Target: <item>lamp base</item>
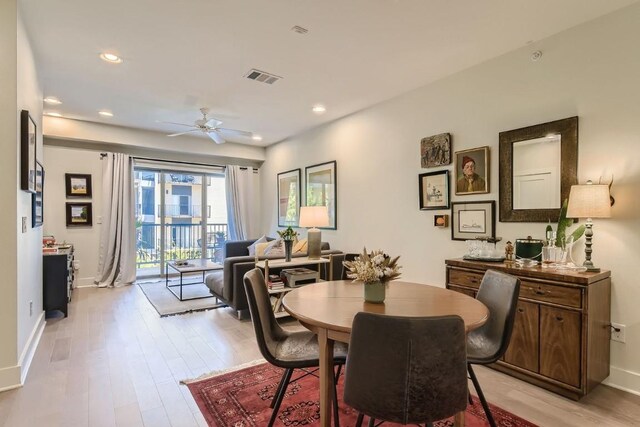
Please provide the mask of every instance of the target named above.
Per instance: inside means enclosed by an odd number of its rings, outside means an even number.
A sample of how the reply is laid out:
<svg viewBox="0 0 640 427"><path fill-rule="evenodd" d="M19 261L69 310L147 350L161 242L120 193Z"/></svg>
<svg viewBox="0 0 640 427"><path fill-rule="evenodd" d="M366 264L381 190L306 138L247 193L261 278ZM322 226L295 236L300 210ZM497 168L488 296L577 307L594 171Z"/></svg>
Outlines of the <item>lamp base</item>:
<svg viewBox="0 0 640 427"><path fill-rule="evenodd" d="M320 259L321 253L321 232L318 228L313 228L308 230L307 238L308 240L308 259Z"/></svg>

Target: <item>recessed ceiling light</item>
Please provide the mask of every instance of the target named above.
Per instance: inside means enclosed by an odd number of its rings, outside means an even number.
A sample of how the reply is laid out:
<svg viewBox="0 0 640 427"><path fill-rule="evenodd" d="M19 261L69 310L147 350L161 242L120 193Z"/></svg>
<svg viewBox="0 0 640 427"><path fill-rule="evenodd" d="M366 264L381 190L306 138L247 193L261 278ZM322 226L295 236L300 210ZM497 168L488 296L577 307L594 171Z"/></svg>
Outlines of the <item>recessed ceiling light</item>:
<svg viewBox="0 0 640 427"><path fill-rule="evenodd" d="M53 117L62 117L62 114L55 112L46 112L45 115Z"/></svg>
<svg viewBox="0 0 640 427"><path fill-rule="evenodd" d="M51 105L59 105L63 103L57 98L51 96L49 97L44 98L44 102Z"/></svg>
<svg viewBox="0 0 640 427"><path fill-rule="evenodd" d="M312 111L317 114L322 114L327 111L325 106L320 104L317 104L313 106Z"/></svg>
<svg viewBox="0 0 640 427"><path fill-rule="evenodd" d="M102 110L98 112L98 114L104 117L113 117L113 113L109 111L105 110Z"/></svg>
<svg viewBox="0 0 640 427"><path fill-rule="evenodd" d="M262 141L263 138L259 135L256 134L252 136L252 140L257 141Z"/></svg>
<svg viewBox="0 0 640 427"><path fill-rule="evenodd" d="M114 63L121 63L123 59L116 55L111 53L104 52L100 54L100 58L107 62Z"/></svg>

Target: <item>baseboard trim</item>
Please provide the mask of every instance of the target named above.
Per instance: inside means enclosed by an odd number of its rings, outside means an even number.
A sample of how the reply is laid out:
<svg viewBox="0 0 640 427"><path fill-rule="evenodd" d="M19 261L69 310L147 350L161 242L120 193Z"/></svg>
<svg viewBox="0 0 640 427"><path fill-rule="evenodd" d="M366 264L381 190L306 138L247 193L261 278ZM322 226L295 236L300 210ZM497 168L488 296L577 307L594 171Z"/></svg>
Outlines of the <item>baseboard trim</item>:
<svg viewBox="0 0 640 427"><path fill-rule="evenodd" d="M95 287L97 286L94 281L96 279L93 277L87 277L83 278L78 278L75 287L79 288L84 287Z"/></svg>
<svg viewBox="0 0 640 427"><path fill-rule="evenodd" d="M602 383L611 387L640 396L640 373L634 372L611 366L610 369L610 376Z"/></svg>
<svg viewBox="0 0 640 427"><path fill-rule="evenodd" d="M41 338L46 324L44 311L42 311L27 342L19 360L18 365L20 368L20 383L24 384L32 361Z"/></svg>

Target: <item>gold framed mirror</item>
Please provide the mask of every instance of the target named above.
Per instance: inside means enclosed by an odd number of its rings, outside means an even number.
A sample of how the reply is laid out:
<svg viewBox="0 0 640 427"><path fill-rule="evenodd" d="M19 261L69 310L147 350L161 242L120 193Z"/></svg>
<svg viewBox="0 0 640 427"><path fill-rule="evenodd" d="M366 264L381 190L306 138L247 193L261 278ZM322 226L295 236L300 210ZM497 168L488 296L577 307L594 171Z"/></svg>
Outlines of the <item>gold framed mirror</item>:
<svg viewBox="0 0 640 427"><path fill-rule="evenodd" d="M577 184L578 142L578 116L499 133L499 221L504 222L538 222L557 221L563 200L568 199L571 185Z"/></svg>

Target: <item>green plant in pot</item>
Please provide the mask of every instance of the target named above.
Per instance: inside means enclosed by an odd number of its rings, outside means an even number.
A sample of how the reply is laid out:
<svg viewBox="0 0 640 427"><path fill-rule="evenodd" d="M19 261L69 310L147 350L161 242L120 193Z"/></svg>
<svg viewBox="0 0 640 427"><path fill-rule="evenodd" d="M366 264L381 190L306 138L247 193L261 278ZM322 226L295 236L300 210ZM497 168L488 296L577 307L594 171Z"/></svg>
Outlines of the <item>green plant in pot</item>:
<svg viewBox="0 0 640 427"><path fill-rule="evenodd" d="M291 225L284 230L278 230L277 232L281 239L283 240L285 248L285 258L287 262L291 260L293 241L294 242L298 235L297 231L293 230Z"/></svg>
<svg viewBox="0 0 640 427"><path fill-rule="evenodd" d="M555 232L555 242L556 246L566 249L570 256L571 247L575 242L581 238L585 231L585 224L580 225L567 236L568 230L573 224L574 220L570 218L567 218L567 211L568 201L566 198L562 204ZM546 236L547 240L553 240L553 228L550 223L546 228Z"/></svg>

